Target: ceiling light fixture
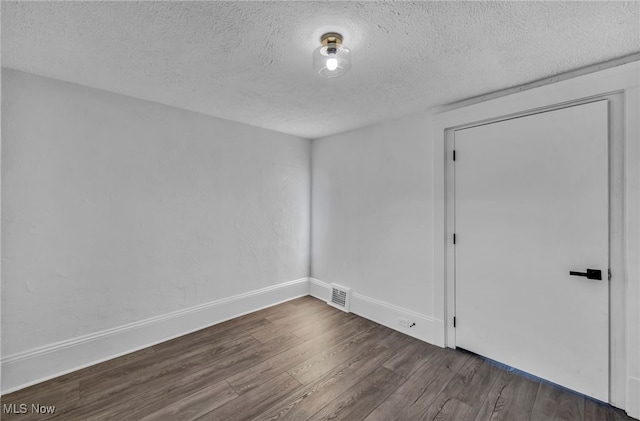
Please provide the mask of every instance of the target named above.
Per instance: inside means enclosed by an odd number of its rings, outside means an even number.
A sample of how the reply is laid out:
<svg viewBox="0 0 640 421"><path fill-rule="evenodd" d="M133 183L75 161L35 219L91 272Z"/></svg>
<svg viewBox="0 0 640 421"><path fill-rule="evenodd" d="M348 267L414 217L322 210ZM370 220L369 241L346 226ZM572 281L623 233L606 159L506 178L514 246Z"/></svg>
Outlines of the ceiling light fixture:
<svg viewBox="0 0 640 421"><path fill-rule="evenodd" d="M339 77L348 71L351 66L351 54L349 49L342 44L343 39L341 34L335 33L326 33L321 38L322 45L313 52L313 67L315 71L319 73L322 77L329 78Z"/></svg>

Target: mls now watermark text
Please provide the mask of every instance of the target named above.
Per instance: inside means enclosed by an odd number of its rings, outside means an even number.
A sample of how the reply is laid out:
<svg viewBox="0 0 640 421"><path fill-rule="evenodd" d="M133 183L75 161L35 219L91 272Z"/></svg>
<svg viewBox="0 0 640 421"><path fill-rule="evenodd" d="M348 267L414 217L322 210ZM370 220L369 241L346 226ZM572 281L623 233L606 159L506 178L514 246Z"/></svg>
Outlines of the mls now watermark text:
<svg viewBox="0 0 640 421"><path fill-rule="evenodd" d="M56 409L55 405L25 404L19 404L15 403L13 404L3 404L2 409L3 413L8 414L25 414L29 413L36 414L54 414Z"/></svg>

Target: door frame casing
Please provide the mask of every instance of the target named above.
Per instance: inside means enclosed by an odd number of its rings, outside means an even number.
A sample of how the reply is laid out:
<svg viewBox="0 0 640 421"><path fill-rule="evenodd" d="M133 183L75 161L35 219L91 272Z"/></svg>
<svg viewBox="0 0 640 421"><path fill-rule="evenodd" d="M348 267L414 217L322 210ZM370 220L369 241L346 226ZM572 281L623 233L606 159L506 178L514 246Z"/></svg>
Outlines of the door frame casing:
<svg viewBox="0 0 640 421"><path fill-rule="evenodd" d="M640 368L640 359L626 357L640 354L640 340L636 331L640 331L640 318L636 310L640 304L640 258L632 255L640 242L640 230L632 217L640 214L637 180L639 176L638 162L633 161L639 155L638 140L639 124L635 116L640 114L638 102L640 62L633 62L624 65L570 79L438 114L434 116L434 239L434 316L440 322L434 340L440 346L455 347L455 330L453 326L455 303L455 270L453 236L453 179L452 142L454 130L598 100L609 99L610 248L610 265L613 275L610 287L610 403L626 410L633 416L638 416L636 393L637 372Z"/></svg>

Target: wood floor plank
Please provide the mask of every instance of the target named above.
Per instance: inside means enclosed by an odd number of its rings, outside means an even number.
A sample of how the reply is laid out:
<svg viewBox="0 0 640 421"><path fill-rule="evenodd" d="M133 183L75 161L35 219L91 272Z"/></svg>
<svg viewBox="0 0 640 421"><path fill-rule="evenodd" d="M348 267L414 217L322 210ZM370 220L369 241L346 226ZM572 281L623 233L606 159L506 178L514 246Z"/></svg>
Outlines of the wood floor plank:
<svg viewBox="0 0 640 421"><path fill-rule="evenodd" d="M585 400L583 396L565 391L544 382L540 382L537 395L531 416L531 421L561 420L565 421L578 420L583 420L585 413Z"/></svg>
<svg viewBox="0 0 640 421"><path fill-rule="evenodd" d="M455 372L459 371L467 362L471 356L471 354L465 352L461 352L448 348L438 348L429 359L428 362L431 365L446 368Z"/></svg>
<svg viewBox="0 0 640 421"><path fill-rule="evenodd" d="M367 417L365 421L388 420L394 419L401 420L417 420L426 412L455 374L455 371L441 366L434 366L426 362L420 367L398 388Z"/></svg>
<svg viewBox="0 0 640 421"><path fill-rule="evenodd" d="M319 320L304 327L293 331L294 334L304 340L310 340L320 335L330 331L340 326L348 321L359 317L349 313L339 312L330 317Z"/></svg>
<svg viewBox="0 0 640 421"><path fill-rule="evenodd" d="M153 346L118 357L117 358L105 361L62 376L57 379L64 381L80 381L89 378L99 377L111 371L128 365L131 366L136 366L152 357L155 353L154 347Z"/></svg>
<svg viewBox="0 0 640 421"><path fill-rule="evenodd" d="M381 343L384 346L390 349L394 350L398 350L403 349L410 344L416 340L409 336L397 331L384 327L389 333Z"/></svg>
<svg viewBox="0 0 640 421"><path fill-rule="evenodd" d="M596 405L592 406L585 402L585 412L584 421L615 421L614 414L610 410L610 409L602 405ZM536 421L538 420L542 421L544 418L536 418Z"/></svg>
<svg viewBox="0 0 640 421"><path fill-rule="evenodd" d="M324 319L335 318L344 320L338 310L332 308L328 306L331 310L330 311L318 312L311 317L294 318L286 321L278 324L272 323L272 326L262 329L259 331L252 334L253 337L263 343L289 332L301 330L308 328L319 323L323 323Z"/></svg>
<svg viewBox="0 0 640 421"><path fill-rule="evenodd" d="M148 415L138 418L140 421L163 421L167 420L178 421L182 421L193 420L210 412L239 396L225 380L219 382L201 389L174 403L163 407L157 411L148 413ZM131 414L134 416L138 414Z"/></svg>
<svg viewBox="0 0 640 421"><path fill-rule="evenodd" d="M471 355L463 367L459 370L451 381L442 392L448 397L464 403L479 410L482 406L493 384L496 380L499 373L499 369L493 365L474 355Z"/></svg>
<svg viewBox="0 0 640 421"><path fill-rule="evenodd" d="M94 386L89 390L85 391L81 385L81 397L86 402L82 409L69 415L87 417L87 412L106 419L112 419L131 412L142 404L137 396L145 396L144 406L154 402L166 392L178 380L187 387L191 384L199 384L203 382L215 383L228 377L237 370L242 370L258 363L262 360L300 343L300 339L292 335L287 335L268 343L237 352L230 352L222 356L207 358L207 354L201 355L199 359L188 360L180 359L178 363L172 365L170 361L159 371L155 372L149 369L142 371L139 376L131 375L122 383L112 381L103 389L98 386ZM173 399L170 395L166 399Z"/></svg>
<svg viewBox="0 0 640 421"><path fill-rule="evenodd" d="M268 307L259 311L242 316L250 319L253 318L266 319L270 317L276 317L291 314L291 312L298 311L302 310L303 306L298 306L294 305L289 302L285 302L271 307ZM236 319L232 319L226 322L232 322Z"/></svg>
<svg viewBox="0 0 640 421"><path fill-rule="evenodd" d="M308 384L314 381L318 378L336 367L353 356L361 352L365 349L371 346L371 341L380 341L389 333L385 330L381 329L377 326L371 325L367 330L358 334L354 335L349 339L340 343L313 357L304 361L287 371L302 384Z"/></svg>
<svg viewBox="0 0 640 421"><path fill-rule="evenodd" d="M309 295L304 296L296 298L288 301L289 304L296 305L315 305L326 304L325 302L318 299Z"/></svg>
<svg viewBox="0 0 640 421"><path fill-rule="evenodd" d="M182 349L186 340L193 345L209 341L209 342L219 340L223 338L237 337L238 335L247 336L261 329L274 325L264 318L268 315L279 312L285 312L288 307L280 305L268 308L219 323L161 343L153 346L152 349L157 352L164 352L171 353L178 349Z"/></svg>
<svg viewBox="0 0 640 421"><path fill-rule="evenodd" d="M77 405L80 399L79 390L79 380L65 380L55 379L47 383L46 387L41 384L2 397L1 401L3 410L0 416L1 420L18 420L22 421L41 420L48 420L54 418L57 411L58 415L65 408L69 408ZM55 407L54 413L41 413L33 410L33 405L38 405L46 407ZM5 405L13 405L14 409L7 411L5 409ZM27 413L21 413L26 408ZM26 407L21 407L21 405L26 405Z"/></svg>
<svg viewBox="0 0 640 421"><path fill-rule="evenodd" d="M185 336L181 337L153 346L154 351L159 357L165 355L171 355L177 352L184 352L184 343L187 342L191 345L190 348L198 348L202 345L206 345L230 341L244 337L248 337L262 330L269 329L275 325L262 317L256 319L248 319L243 323L234 325L233 329L227 326L223 329L219 331L216 329L209 328L198 331Z"/></svg>
<svg viewBox="0 0 640 421"><path fill-rule="evenodd" d="M540 382L535 380L500 369L502 371L494 383L475 420L506 421L518 419L517 420L527 421L531 419L532 411L538 392Z"/></svg>
<svg viewBox="0 0 640 421"><path fill-rule="evenodd" d="M249 420L259 415L278 401L303 386L286 372L273 379L253 389L247 393L226 403L218 408L199 417L195 420L207 421L205 420L218 421L223 420L227 421L242 420Z"/></svg>
<svg viewBox="0 0 640 421"><path fill-rule="evenodd" d="M404 377L409 377L433 355L438 348L433 345L427 344L419 340L415 340L399 352L390 360L383 366Z"/></svg>
<svg viewBox="0 0 640 421"><path fill-rule="evenodd" d="M298 306L309 308L321 308L330 307L327 302L311 296L300 297L289 301L287 303Z"/></svg>
<svg viewBox="0 0 640 421"><path fill-rule="evenodd" d="M613 407L585 397L585 402L584 421L636 421L635 419L628 416L623 411Z"/></svg>
<svg viewBox="0 0 640 421"><path fill-rule="evenodd" d="M632 418L626 414L623 410L616 408L610 405L603 404L599 402L591 400L592 399L585 398L585 413L584 417L586 421L587 417L591 417L590 413L596 412L595 408L599 407L601 411L606 409L607 416L612 416L614 421L639 421L635 418Z"/></svg>
<svg viewBox="0 0 640 421"><path fill-rule="evenodd" d="M470 406L463 402L449 396L444 393L441 393L433 404L429 408L419 419L421 421L472 421L475 419L477 411L474 407Z"/></svg>
<svg viewBox="0 0 640 421"><path fill-rule="evenodd" d="M148 373L156 375L169 367L174 367L182 361L199 361L204 354L208 359L211 355L222 357L227 354L234 353L260 345L260 343L248 334L256 328L267 326L271 323L263 319L251 320L247 323L235 324L238 329L231 331L225 327L220 333L207 329L197 335L192 334L182 337L182 343L177 339L149 348L153 352L142 359L124 359L120 365L115 365L94 376L85 376L81 378L81 388L84 395L90 395L94 389L100 390L100 396L119 390L128 384L128 379L144 377ZM241 327L247 330L240 330ZM188 342L189 346L185 347Z"/></svg>
<svg viewBox="0 0 640 421"><path fill-rule="evenodd" d="M284 325L293 322L303 320L307 320L312 317L318 320L340 313L340 310L325 304L317 307L311 307L297 306L298 311L284 315L280 315L276 317L267 317L266 319L277 325Z"/></svg>
<svg viewBox="0 0 640 421"><path fill-rule="evenodd" d="M237 394L226 381L221 380L216 383L212 383L212 376L206 376L202 370L183 374L169 381L160 379L142 386L138 389L131 389L132 392L142 389L138 396L144 396L144 399L131 399L119 400L117 407L108 409L109 418L113 419L137 421L158 410L157 408L179 406L188 403L193 403L193 399L197 399L207 389L209 393L216 392L208 397L208 403L203 402L203 406L211 406L206 410L201 411L201 413L207 412L225 403ZM94 413L99 415L98 419L103 416L104 412L96 411Z"/></svg>
<svg viewBox="0 0 640 421"><path fill-rule="evenodd" d="M234 360L268 346L268 344L261 344L252 337L243 337L234 341L218 343L214 353L208 351L207 347L193 348L172 358L163 359L156 357L145 362L136 367L131 367L127 370L113 372L91 380L83 380L80 385L82 397L88 399L108 399L129 394L127 390L137 386L145 387L155 379L163 380L193 369L198 369L203 366L219 360L226 361Z"/></svg>
<svg viewBox="0 0 640 421"><path fill-rule="evenodd" d="M152 346L144 349L73 372L42 383L37 384L1 397L2 404L21 403L28 404L29 408L32 404L40 404L44 405L48 402L56 407L56 415L77 406L80 394L80 380L90 378L96 378L113 369L129 364L137 364L146 360L155 353ZM1 419L13 419L13 414L2 414ZM19 420L29 420L27 415L21 414ZM53 418L48 416L37 416L39 420Z"/></svg>
<svg viewBox="0 0 640 421"><path fill-rule="evenodd" d="M378 368L393 355L393 351L389 350L378 343L371 343L370 347L350 359L297 392L286 398L260 416L255 420L265 420L278 421L289 420L293 421L304 420L315 414L330 402L349 390L364 378Z"/></svg>
<svg viewBox="0 0 640 421"><path fill-rule="evenodd" d="M399 386L405 381L405 378L383 367L379 367L347 391L329 403L323 408L308 419L313 421L336 420L345 420L349 421L362 420L367 417L372 410L384 400Z"/></svg>
<svg viewBox="0 0 640 421"><path fill-rule="evenodd" d="M627 421L631 419L622 411L562 389L539 385L528 378L496 366L468 352L438 348L353 314L342 312L317 299L306 296L258 311L42 383L1 397L4 408L2 419L59 421L92 420L187 420L196 418L222 420L272 420L339 419L376 421L443 420L547 420ZM54 414L11 414L5 412L22 403L57 407Z"/></svg>
<svg viewBox="0 0 640 421"><path fill-rule="evenodd" d="M242 394L272 378L283 372L288 370L312 358L321 353L323 349L340 346L343 343L362 334L362 323L355 319L351 319L345 324L312 340L303 342L232 376L226 379L238 393ZM300 381L295 375L293 377Z"/></svg>
<svg viewBox="0 0 640 421"><path fill-rule="evenodd" d="M333 314L339 310L325 304L323 305L297 306L291 304L286 312L280 312L268 315L265 318L275 324L285 324L291 321L298 319L310 317L317 314Z"/></svg>

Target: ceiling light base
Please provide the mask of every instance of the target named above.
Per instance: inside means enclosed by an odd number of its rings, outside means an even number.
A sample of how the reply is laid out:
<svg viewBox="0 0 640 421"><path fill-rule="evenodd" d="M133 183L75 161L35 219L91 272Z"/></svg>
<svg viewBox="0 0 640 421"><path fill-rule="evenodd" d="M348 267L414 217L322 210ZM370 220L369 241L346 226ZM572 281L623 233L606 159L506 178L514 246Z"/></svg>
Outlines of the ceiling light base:
<svg viewBox="0 0 640 421"><path fill-rule="evenodd" d="M321 38L321 44L323 45L334 44L338 45L342 45L343 38L341 34L334 32L324 34Z"/></svg>
<svg viewBox="0 0 640 421"><path fill-rule="evenodd" d="M313 54L313 69L321 76L327 78L333 78L341 76L349 70L351 66L351 59L350 50L343 45L343 38L341 34L334 32L324 33L320 40L322 45L315 50Z"/></svg>

